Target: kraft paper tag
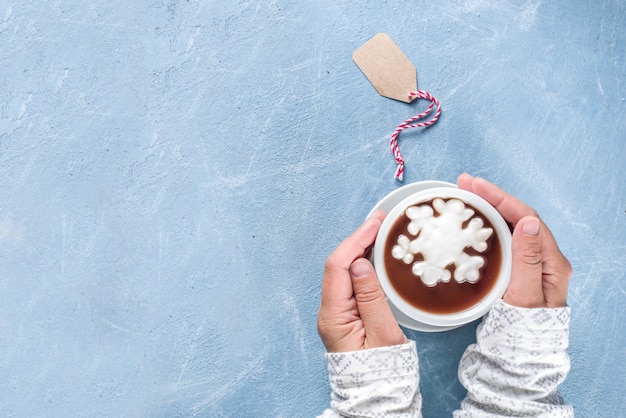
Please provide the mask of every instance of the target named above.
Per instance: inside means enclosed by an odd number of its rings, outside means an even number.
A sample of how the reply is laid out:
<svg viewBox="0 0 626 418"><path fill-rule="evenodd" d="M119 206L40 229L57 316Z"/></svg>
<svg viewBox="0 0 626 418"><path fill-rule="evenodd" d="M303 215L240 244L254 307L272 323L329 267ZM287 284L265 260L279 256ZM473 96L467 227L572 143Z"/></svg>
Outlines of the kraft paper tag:
<svg viewBox="0 0 626 418"><path fill-rule="evenodd" d="M386 33L379 33L364 44L353 53L353 60L380 95L403 102L410 103L414 98L409 98L409 92L417 90L417 83L416 68L401 50Z"/></svg>

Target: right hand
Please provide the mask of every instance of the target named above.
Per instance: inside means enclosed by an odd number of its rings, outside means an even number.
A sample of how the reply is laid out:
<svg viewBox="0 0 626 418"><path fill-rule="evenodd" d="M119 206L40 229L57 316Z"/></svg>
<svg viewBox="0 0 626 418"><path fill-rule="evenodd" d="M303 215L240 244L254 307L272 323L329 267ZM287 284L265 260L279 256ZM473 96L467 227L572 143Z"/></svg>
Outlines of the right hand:
<svg viewBox="0 0 626 418"><path fill-rule="evenodd" d="M508 289L503 297L504 301L511 305L530 308L539 307L564 307L567 303L567 292L572 270L570 263L561 252L552 234L533 209L495 185L479 177L474 178L467 174L462 174L457 181L459 188L472 192L480 196L496 208L506 221L513 225L514 229L512 239L512 253L513 257L511 279Z"/></svg>

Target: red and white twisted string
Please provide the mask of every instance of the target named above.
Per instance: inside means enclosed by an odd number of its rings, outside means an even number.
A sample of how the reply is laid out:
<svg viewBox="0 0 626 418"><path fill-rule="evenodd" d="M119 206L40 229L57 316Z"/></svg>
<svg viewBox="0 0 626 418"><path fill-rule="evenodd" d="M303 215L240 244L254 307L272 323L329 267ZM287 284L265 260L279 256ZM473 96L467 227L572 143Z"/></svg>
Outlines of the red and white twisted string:
<svg viewBox="0 0 626 418"><path fill-rule="evenodd" d="M440 116L441 112L440 102L428 92L422 90L419 90L408 93L411 99L418 98L426 99L431 102L427 109L423 112L404 121L395 129L391 136L390 144L391 150L395 158L397 165L395 176L397 180L402 181L405 161L401 154L398 144L398 136L402 130L410 128L419 128L431 126L436 123ZM435 106L437 109L435 114L430 120L422 122L413 123L429 115Z"/></svg>

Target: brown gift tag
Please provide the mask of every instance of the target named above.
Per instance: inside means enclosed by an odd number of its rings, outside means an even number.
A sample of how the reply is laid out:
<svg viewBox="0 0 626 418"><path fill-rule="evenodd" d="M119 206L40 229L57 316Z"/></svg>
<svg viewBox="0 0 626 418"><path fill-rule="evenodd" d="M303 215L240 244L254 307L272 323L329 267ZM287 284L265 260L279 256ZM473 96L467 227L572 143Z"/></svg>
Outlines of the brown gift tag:
<svg viewBox="0 0 626 418"><path fill-rule="evenodd" d="M353 60L381 96L409 103L415 98L409 98L409 92L417 90L416 68L401 50L386 33L379 33L364 44L353 53Z"/></svg>

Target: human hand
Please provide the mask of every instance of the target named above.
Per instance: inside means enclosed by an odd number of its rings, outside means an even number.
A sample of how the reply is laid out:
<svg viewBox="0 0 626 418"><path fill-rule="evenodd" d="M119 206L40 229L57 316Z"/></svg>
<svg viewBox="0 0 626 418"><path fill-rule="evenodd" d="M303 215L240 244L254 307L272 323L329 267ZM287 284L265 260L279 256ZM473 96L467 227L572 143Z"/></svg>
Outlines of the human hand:
<svg viewBox="0 0 626 418"><path fill-rule="evenodd" d="M321 302L318 315L318 332L328 352L342 352L402 344L407 341L405 336L394 317L384 295L372 264L364 256L374 241L385 215L383 211L377 211L364 222L357 230L338 246L334 252L327 258L323 277Z"/></svg>
<svg viewBox="0 0 626 418"><path fill-rule="evenodd" d="M497 209L506 221L513 225L512 250L513 255L511 280L503 299L508 304L520 307L566 307L568 286L572 271L571 265L560 251L552 234L533 209L493 184L479 177L474 178L467 174L462 174L457 181L459 188L472 192L480 196Z"/></svg>

